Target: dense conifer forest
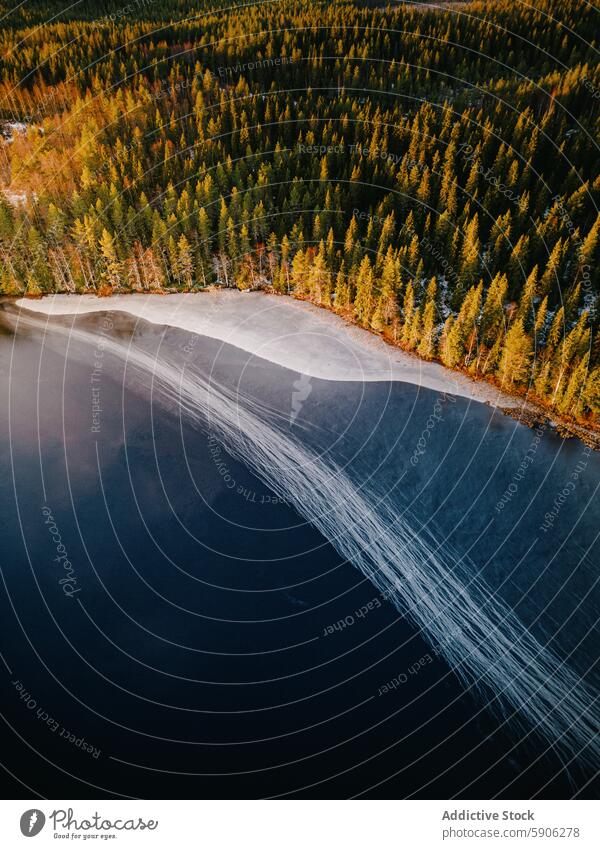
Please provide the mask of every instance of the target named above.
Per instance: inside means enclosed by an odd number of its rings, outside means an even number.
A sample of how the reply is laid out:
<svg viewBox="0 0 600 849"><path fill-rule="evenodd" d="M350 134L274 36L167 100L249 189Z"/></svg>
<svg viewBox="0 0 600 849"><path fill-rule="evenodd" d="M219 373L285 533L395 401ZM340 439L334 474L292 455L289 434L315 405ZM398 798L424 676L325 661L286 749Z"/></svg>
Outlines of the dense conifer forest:
<svg viewBox="0 0 600 849"><path fill-rule="evenodd" d="M245 4L159 0L95 3L85 1L63 11L56 1L0 7L0 251L0 291L4 294L194 291L213 285L264 289L305 298L381 334L407 350L537 399L562 415L597 422L600 416L599 272L600 226L598 10L584 0L507 1L428 5L338 2L309 4L288 0Z"/></svg>

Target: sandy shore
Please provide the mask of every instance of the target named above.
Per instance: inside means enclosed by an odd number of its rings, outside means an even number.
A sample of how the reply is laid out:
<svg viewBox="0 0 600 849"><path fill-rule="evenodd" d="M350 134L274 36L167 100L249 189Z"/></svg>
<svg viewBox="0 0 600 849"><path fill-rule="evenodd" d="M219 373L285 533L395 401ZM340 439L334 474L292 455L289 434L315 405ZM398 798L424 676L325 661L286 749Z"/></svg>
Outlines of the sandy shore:
<svg viewBox="0 0 600 849"><path fill-rule="evenodd" d="M19 299L16 305L26 310L51 316L80 315L103 311L122 311L155 324L170 326L217 339L289 369L321 379L341 381L400 381L502 407L520 408L524 401L501 392L489 384L472 380L435 363L425 362L385 343L381 338L346 322L339 316L302 301L261 293L242 293L232 290L224 290L190 294L154 295L117 295L106 299L89 295L51 295L39 300Z"/></svg>

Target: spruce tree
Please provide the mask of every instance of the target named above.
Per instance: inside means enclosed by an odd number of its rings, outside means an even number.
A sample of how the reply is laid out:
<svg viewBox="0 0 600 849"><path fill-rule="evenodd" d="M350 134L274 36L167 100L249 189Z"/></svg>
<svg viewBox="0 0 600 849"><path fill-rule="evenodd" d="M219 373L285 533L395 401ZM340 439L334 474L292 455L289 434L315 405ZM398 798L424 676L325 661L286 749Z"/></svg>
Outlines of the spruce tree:
<svg viewBox="0 0 600 849"><path fill-rule="evenodd" d="M497 373L502 387L510 388L519 386L526 382L530 376L530 362L533 351L531 338L525 331L522 319L518 318L512 324L506 334L502 348Z"/></svg>

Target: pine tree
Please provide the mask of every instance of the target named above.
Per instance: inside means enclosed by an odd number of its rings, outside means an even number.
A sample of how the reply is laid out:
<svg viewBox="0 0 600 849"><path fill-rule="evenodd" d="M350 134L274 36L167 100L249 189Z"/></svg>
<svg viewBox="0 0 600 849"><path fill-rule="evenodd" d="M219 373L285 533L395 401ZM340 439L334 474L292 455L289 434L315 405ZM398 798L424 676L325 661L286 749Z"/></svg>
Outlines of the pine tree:
<svg viewBox="0 0 600 849"><path fill-rule="evenodd" d="M142 292L145 287L145 281L143 277L143 249L140 242L136 241L133 246L133 255L127 258L125 263L126 275L130 288L134 291Z"/></svg>
<svg viewBox="0 0 600 849"><path fill-rule="evenodd" d="M9 245L13 237L13 215L9 205L4 199L4 198L0 193L0 244Z"/></svg>
<svg viewBox="0 0 600 849"><path fill-rule="evenodd" d="M540 281L540 292L543 296L549 294L553 287L561 284L560 275L563 253L563 243L561 238L559 238L553 248L549 258L543 275Z"/></svg>
<svg viewBox="0 0 600 849"><path fill-rule="evenodd" d="M317 303L329 305L331 297L331 290L330 273L327 267L325 242L321 240L319 247L310 268L308 282L308 289L311 299Z"/></svg>
<svg viewBox="0 0 600 849"><path fill-rule="evenodd" d="M381 291L378 301L378 308L381 319L382 327L378 329L391 332L395 341L396 340L398 328L398 305L393 276L383 273Z"/></svg>
<svg viewBox="0 0 600 849"><path fill-rule="evenodd" d="M291 283L294 293L302 295L307 294L309 290L309 266L307 253L301 249L295 253L292 263Z"/></svg>
<svg viewBox="0 0 600 849"><path fill-rule="evenodd" d="M597 248L600 237L600 213L599 213L582 244L578 256L578 260L580 267L587 265L593 266Z"/></svg>
<svg viewBox="0 0 600 849"><path fill-rule="evenodd" d="M435 329L436 309L434 300L430 298L426 301L423 311L422 328L421 340L417 349L418 354L425 359L430 360L434 358L436 352L435 347Z"/></svg>
<svg viewBox="0 0 600 849"><path fill-rule="evenodd" d="M412 324L409 335L408 346L410 350L415 350L421 341L423 328L422 311L418 306L414 311Z"/></svg>
<svg viewBox="0 0 600 849"><path fill-rule="evenodd" d="M165 276L163 268L152 247L145 248L143 259L143 276L147 287L151 290L161 290L164 286L165 280Z"/></svg>
<svg viewBox="0 0 600 849"><path fill-rule="evenodd" d="M455 319L454 315L450 314L447 318L444 324L440 340L440 356L443 363L448 366L459 361L460 353L455 351L455 345L451 341L451 335Z"/></svg>
<svg viewBox="0 0 600 849"><path fill-rule="evenodd" d="M582 404L584 408L596 413L600 412L600 364L588 373L583 393Z"/></svg>
<svg viewBox="0 0 600 849"><path fill-rule="evenodd" d="M509 281L509 291L512 298L522 289L523 283L526 279L527 273L529 250L529 238L526 234L522 234L519 238L512 251L508 261L507 274Z"/></svg>
<svg viewBox="0 0 600 849"><path fill-rule="evenodd" d="M336 311L343 314L349 310L351 302L350 295L350 289L344 269L342 265L336 277L334 300L334 306Z"/></svg>
<svg viewBox="0 0 600 849"><path fill-rule="evenodd" d="M548 297L545 296L539 306L535 316L534 331L535 338L544 341L540 338L543 333L546 321L548 308Z"/></svg>
<svg viewBox="0 0 600 849"><path fill-rule="evenodd" d="M584 402L584 394L589 367L589 354L586 353L580 360L572 371L563 395L558 404L558 409L562 412L569 415L578 416L581 414Z"/></svg>
<svg viewBox="0 0 600 849"><path fill-rule="evenodd" d="M465 234L462 247L459 277L461 287L456 290L458 291L462 290L474 284L479 275L481 244L478 233L479 231L478 214L476 213L470 221Z"/></svg>
<svg viewBox="0 0 600 849"><path fill-rule="evenodd" d="M588 326L589 314L584 311L576 324L563 338L556 348L550 348L550 353L554 352L551 362L549 392L551 392L551 403L555 402L563 390L566 376L575 361L580 357L586 354L589 347L590 332Z"/></svg>
<svg viewBox="0 0 600 849"><path fill-rule="evenodd" d="M488 289L482 312L480 324L480 329L481 341L488 347L492 347L499 333L502 333L505 319L504 306L508 289L508 280L506 274L499 272L492 281Z"/></svg>
<svg viewBox="0 0 600 849"><path fill-rule="evenodd" d="M355 257L355 251L357 246L358 236L358 224L356 218L353 216L347 229L344 241L344 254L345 260L348 264L352 263Z"/></svg>
<svg viewBox="0 0 600 849"><path fill-rule="evenodd" d="M480 311L483 287L481 283L476 287L472 286L467 293L458 315L450 330L445 344L444 359L445 364L451 367L466 364L470 361L477 339L477 323Z"/></svg>
<svg viewBox="0 0 600 849"><path fill-rule="evenodd" d="M191 248L188 240L184 233L179 238L177 247L178 257L177 255L178 271L178 276L180 281L188 290L191 289L193 281L193 261Z"/></svg>
<svg viewBox="0 0 600 849"><path fill-rule="evenodd" d="M356 295L354 301L354 307L357 318L362 324L369 325L374 307L374 280L371 262L367 254L365 255L360 265L357 276L356 285Z"/></svg>
<svg viewBox="0 0 600 849"><path fill-rule="evenodd" d="M532 342L530 337L525 331L522 319L516 319L510 327L504 340L497 373L502 387L512 387L519 386L528 380L530 374L530 362L532 354Z"/></svg>
<svg viewBox="0 0 600 849"><path fill-rule="evenodd" d="M381 298L377 300L376 306L371 318L371 328L378 332L383 332L385 328L382 309Z"/></svg>
<svg viewBox="0 0 600 849"><path fill-rule="evenodd" d="M100 252L104 260L104 278L105 282L110 288L114 289L118 287L120 281L121 271L121 264L118 259L113 236L105 227L102 232L99 243Z"/></svg>
<svg viewBox="0 0 600 849"><path fill-rule="evenodd" d="M404 295L403 306L403 322L401 332L401 340L404 346L409 347L411 339L415 312L415 298L413 282L409 281Z"/></svg>
<svg viewBox="0 0 600 849"><path fill-rule="evenodd" d="M198 214L198 226L199 246L201 255L205 261L209 260L211 255L212 235L210 220L205 209L201 208Z"/></svg>

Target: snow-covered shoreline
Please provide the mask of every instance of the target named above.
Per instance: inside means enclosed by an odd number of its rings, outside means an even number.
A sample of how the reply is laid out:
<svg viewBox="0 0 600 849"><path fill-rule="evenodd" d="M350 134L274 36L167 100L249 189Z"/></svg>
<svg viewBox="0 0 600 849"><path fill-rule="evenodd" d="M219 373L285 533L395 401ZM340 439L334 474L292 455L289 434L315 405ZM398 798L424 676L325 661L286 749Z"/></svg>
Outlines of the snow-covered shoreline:
<svg viewBox="0 0 600 849"><path fill-rule="evenodd" d="M50 316L83 315L95 312L120 311L155 324L173 327L216 339L283 367L321 379L339 381L399 381L497 406L518 408L523 406L523 400L509 395L486 383L474 381L437 363L422 361L385 342L379 337L344 321L341 317L308 303L290 298L260 293L243 293L233 290L218 290L209 292L173 294L163 296L132 294L100 298L90 295L50 295L38 300L18 299L16 305L25 310Z"/></svg>

